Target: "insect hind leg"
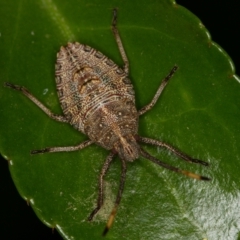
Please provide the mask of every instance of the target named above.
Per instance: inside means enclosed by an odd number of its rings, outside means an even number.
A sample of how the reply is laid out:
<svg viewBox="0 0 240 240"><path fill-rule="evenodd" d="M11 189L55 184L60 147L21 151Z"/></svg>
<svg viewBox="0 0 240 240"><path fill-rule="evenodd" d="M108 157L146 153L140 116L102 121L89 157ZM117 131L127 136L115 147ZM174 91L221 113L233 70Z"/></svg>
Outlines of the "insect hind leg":
<svg viewBox="0 0 240 240"><path fill-rule="evenodd" d="M53 113L45 106L26 88L22 86L15 85L8 82L5 82L4 84L5 86L21 92L29 99L34 103L44 112L51 118L57 121L62 122L68 122L68 121L65 116L57 115Z"/></svg>
<svg viewBox="0 0 240 240"><path fill-rule="evenodd" d="M164 78L160 85L151 102L139 110L138 113L139 116L144 114L151 109L152 109L152 108L156 103L160 96L162 92L166 86L168 82L173 76L176 71L177 71L178 67L178 66L175 65L171 70L169 74Z"/></svg>
<svg viewBox="0 0 240 240"><path fill-rule="evenodd" d="M117 9L115 8L114 7L113 12L112 27L112 31L114 35L116 42L118 46L118 48L124 63L124 67L123 68L124 70L128 75L129 71L129 61L128 59L122 43L122 41L119 34L117 27Z"/></svg>

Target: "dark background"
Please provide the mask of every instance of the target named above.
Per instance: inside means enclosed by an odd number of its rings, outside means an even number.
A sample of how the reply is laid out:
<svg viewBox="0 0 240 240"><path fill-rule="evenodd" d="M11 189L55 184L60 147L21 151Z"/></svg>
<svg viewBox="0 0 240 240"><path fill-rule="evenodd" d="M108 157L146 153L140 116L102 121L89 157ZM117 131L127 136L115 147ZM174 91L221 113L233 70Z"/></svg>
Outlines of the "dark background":
<svg viewBox="0 0 240 240"><path fill-rule="evenodd" d="M8 168L8 163L0 155L0 219L1 239L11 239L38 240L42 239L51 240L62 239L55 230L53 234L51 229L47 227L38 219L33 211L19 195L12 181ZM219 1L215 0L178 0L177 3L183 6L196 15L200 19L211 34L212 40L220 45L231 57L235 65L237 74L240 74L240 53L239 49L240 37L240 18L239 13L240 1L238 0Z"/></svg>

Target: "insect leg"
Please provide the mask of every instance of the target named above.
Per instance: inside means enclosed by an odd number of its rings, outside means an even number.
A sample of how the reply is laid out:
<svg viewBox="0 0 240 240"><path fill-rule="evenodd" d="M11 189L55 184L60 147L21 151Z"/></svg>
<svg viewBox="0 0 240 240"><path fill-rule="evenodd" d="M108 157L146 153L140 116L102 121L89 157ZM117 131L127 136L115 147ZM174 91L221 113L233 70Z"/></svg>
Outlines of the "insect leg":
<svg viewBox="0 0 240 240"><path fill-rule="evenodd" d="M120 184L117 197L116 199L114 208L113 208L108 220L108 221L105 228L103 232L103 236L105 236L111 227L113 223L117 210L119 204L121 200L122 194L123 192L127 169L125 160L121 159L122 165L122 170L121 175Z"/></svg>
<svg viewBox="0 0 240 240"><path fill-rule="evenodd" d="M148 111L154 106L158 99L168 82L172 77L178 68L176 65L175 65L167 76L164 78L159 87L151 102L147 105L142 108L138 111L139 116L144 114Z"/></svg>
<svg viewBox="0 0 240 240"><path fill-rule="evenodd" d="M99 189L98 196L97 207L93 210L91 214L89 215L88 219L90 222L98 211L99 211L103 204L103 179L108 170L111 163L113 159L115 153L111 152L108 156L102 168L101 172L99 176Z"/></svg>
<svg viewBox="0 0 240 240"><path fill-rule="evenodd" d="M120 52L122 58L124 62L124 67L123 67L125 72L128 74L129 72L129 62L125 51L117 28L117 9L114 8L113 11L112 29L116 42L117 42L118 48Z"/></svg>
<svg viewBox="0 0 240 240"><path fill-rule="evenodd" d="M44 112L51 118L57 121L62 122L68 122L68 120L63 116L54 114L35 97L28 91L25 87L16 85L6 82L4 84L5 86L21 92L28 98L33 102Z"/></svg>
<svg viewBox="0 0 240 240"><path fill-rule="evenodd" d="M88 141L85 141L76 146L59 147L52 147L46 148L39 150L33 150L32 149L31 154L39 154L51 152L67 152L80 150L92 144L94 142L90 140L86 140Z"/></svg>
<svg viewBox="0 0 240 240"><path fill-rule="evenodd" d="M207 181L211 180L210 178L193 173L185 170L182 170L178 168L174 167L159 160L148 153L142 149L140 149L140 154L147 159L157 164L162 167L178 173L180 173L189 177L199 180L203 180Z"/></svg>
<svg viewBox="0 0 240 240"><path fill-rule="evenodd" d="M144 137L138 136L137 140L141 142L142 142L153 145L165 148L170 151L174 153L174 154L188 162L200 164L206 166L207 166L210 164L206 162L198 159L195 159L180 151L172 146L161 141Z"/></svg>

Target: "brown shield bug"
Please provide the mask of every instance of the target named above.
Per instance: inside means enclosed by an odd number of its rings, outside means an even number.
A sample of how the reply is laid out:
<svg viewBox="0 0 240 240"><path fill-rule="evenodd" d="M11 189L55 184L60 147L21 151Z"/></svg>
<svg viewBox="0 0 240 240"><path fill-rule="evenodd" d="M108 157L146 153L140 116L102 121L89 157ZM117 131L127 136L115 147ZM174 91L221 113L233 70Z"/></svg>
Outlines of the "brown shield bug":
<svg viewBox="0 0 240 240"><path fill-rule="evenodd" d="M135 104L135 96L132 83L128 77L129 71L129 62L122 43L117 27L117 9L113 10L112 30L124 63L123 68L118 67L115 63L100 52L86 45L78 43L68 43L67 47L62 47L57 55L56 72L55 71L58 97L63 111L63 116L55 115L24 87L15 85L10 83L5 83L6 86L22 92L27 97L46 113L51 118L58 121L71 124L75 128L89 137L89 140L83 142L76 146L60 147L53 147L31 151L32 154L36 154L52 152L73 151L80 150L94 143L99 145L106 149L110 150L99 176L99 188L97 206L90 215L88 220L92 220L95 215L103 205L103 188L104 184L103 179L112 161L114 156L118 155L122 164L122 168L120 184L114 207L104 230L103 235L107 233L112 224L119 204L122 196L127 169L126 164L135 160L142 156L159 165L172 171L200 180L210 180L209 178L171 166L157 159L142 149L139 143L144 143L162 147L172 152L179 157L188 162L195 163L207 166L209 164L201 160L195 159L185 154L173 147L161 141L143 137L138 135L138 124L139 116L144 114L154 106L166 85L179 67L174 66L168 75L164 78L151 102L140 110L137 110Z"/></svg>

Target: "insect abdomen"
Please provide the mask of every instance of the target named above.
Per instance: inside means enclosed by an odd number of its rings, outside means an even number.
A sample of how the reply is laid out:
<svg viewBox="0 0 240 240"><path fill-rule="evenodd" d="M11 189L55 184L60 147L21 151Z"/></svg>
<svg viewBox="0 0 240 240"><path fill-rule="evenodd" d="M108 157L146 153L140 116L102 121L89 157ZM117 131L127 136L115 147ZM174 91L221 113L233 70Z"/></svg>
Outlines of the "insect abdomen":
<svg viewBox="0 0 240 240"><path fill-rule="evenodd" d="M135 123L137 117L135 105L135 101L133 87L126 73L113 62L100 52L88 46L77 43L69 43L66 47L62 47L60 51L57 55L56 72L56 78L58 94L63 112L68 118L70 123L76 128L86 134L91 138L92 133L86 129L96 129L95 124L106 114L100 109L107 109L111 112L111 108L116 108L113 106L123 106L131 112L131 116L135 117ZM129 106L131 106L131 111L129 110Z"/></svg>

